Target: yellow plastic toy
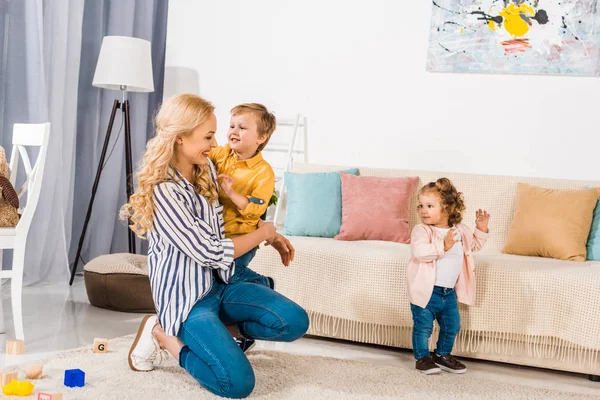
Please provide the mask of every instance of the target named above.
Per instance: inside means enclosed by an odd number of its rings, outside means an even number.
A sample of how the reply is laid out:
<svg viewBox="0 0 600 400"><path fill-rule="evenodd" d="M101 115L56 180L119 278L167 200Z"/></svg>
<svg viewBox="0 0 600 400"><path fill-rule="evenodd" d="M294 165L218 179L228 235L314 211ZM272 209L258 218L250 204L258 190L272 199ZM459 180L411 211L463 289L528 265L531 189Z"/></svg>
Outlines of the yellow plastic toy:
<svg viewBox="0 0 600 400"><path fill-rule="evenodd" d="M13 380L8 384L3 386L2 389L3 393L8 396L10 395L25 396L29 396L33 391L34 385L27 381L20 381Z"/></svg>

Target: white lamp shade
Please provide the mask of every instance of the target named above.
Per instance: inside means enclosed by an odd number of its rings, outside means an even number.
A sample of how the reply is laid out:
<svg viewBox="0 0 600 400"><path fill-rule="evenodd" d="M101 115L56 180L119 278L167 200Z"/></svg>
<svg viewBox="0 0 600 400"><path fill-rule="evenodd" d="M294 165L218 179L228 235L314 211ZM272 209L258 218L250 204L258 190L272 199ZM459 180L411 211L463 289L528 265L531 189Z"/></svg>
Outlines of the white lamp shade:
<svg viewBox="0 0 600 400"><path fill-rule="evenodd" d="M120 36L104 36L93 80L93 86L109 89L118 90L123 90L137 92L154 92L151 52L151 43L146 40L137 38Z"/></svg>

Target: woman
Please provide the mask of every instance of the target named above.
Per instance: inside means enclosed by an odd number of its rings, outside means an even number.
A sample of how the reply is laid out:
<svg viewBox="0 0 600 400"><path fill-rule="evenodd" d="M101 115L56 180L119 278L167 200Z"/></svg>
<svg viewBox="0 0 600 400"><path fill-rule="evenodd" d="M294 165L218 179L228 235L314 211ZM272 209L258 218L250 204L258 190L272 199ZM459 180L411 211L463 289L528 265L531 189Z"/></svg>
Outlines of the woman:
<svg viewBox="0 0 600 400"><path fill-rule="evenodd" d="M225 239L223 231L222 207L218 202L215 170L208 158L209 151L215 147L216 118L213 105L196 95L180 94L164 102L155 118L156 136L149 141L138 174L139 187L122 210L122 217L131 219L131 228L137 235L148 239L149 279L158 316L145 316L129 354L129 365L135 371L149 371L163 359L165 349L206 389L219 396L237 398L249 396L255 385L254 373L248 360L225 326L235 324L238 335L254 339L278 341L293 341L303 336L308 328L308 316L300 306L269 288L251 283L228 284L230 277L235 273L233 260L263 242L272 243L279 251L285 265L293 256L293 249L287 240L276 233L272 223L264 223L254 232L232 239Z"/></svg>

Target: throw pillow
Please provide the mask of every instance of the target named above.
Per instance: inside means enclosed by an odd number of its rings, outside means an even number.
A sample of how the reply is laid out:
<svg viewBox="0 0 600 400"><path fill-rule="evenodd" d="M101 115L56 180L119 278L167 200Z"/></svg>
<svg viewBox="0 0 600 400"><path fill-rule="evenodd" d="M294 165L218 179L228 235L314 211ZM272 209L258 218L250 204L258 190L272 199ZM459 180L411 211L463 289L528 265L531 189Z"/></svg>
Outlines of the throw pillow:
<svg viewBox="0 0 600 400"><path fill-rule="evenodd" d="M419 177L411 177L391 178L368 176L356 176L342 172L341 176L342 190L342 224L340 228L340 233L333 239L350 241L359 240L378 240L402 243L410 243L409 219L410 211L410 202Z"/></svg>
<svg viewBox="0 0 600 400"><path fill-rule="evenodd" d="M600 200L596 205L594 211L591 228L589 234L586 247L586 259L594 261L600 261Z"/></svg>
<svg viewBox="0 0 600 400"><path fill-rule="evenodd" d="M593 211L598 201L600 189L562 190L547 189L519 183L514 217L508 232L508 237L503 249L504 253L532 256L537 256L576 261L586 261L586 243L590 229Z"/></svg>
<svg viewBox="0 0 600 400"><path fill-rule="evenodd" d="M293 236L311 236L332 238L339 233L341 224L342 202L340 171L334 172L312 173L298 173L286 172L284 176L287 193L287 210L283 234ZM358 169L354 168L343 171L354 175L358 175Z"/></svg>

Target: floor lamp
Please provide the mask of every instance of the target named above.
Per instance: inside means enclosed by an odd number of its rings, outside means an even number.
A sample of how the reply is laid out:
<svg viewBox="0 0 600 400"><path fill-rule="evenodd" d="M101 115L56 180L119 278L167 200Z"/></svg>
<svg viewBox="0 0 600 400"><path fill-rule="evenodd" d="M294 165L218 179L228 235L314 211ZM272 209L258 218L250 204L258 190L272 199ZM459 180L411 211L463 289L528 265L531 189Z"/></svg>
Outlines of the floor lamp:
<svg viewBox="0 0 600 400"><path fill-rule="evenodd" d="M154 92L151 53L151 43L146 40L131 37L115 36L104 36L93 80L93 86L101 88L122 91L122 102L115 99L113 105L104 142L88 207L82 232L80 237L75 259L72 266L69 285L72 285L81 254L82 248L102 170L104 166L107 149L117 109L122 110L125 129L126 192L128 200L133 192L133 170L131 148L130 104L126 97L127 92ZM129 253L135 253L135 235L133 231L128 230Z"/></svg>

